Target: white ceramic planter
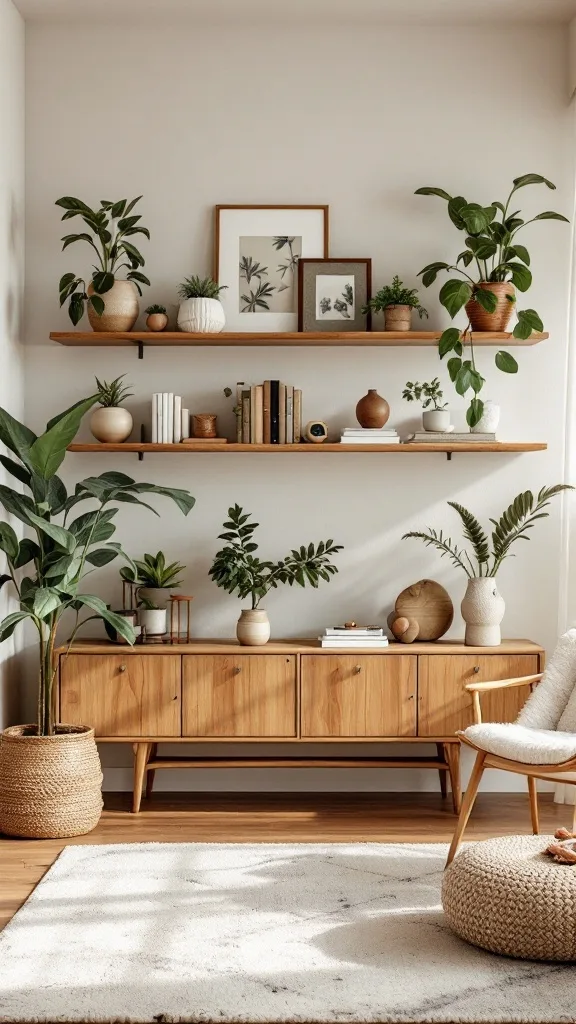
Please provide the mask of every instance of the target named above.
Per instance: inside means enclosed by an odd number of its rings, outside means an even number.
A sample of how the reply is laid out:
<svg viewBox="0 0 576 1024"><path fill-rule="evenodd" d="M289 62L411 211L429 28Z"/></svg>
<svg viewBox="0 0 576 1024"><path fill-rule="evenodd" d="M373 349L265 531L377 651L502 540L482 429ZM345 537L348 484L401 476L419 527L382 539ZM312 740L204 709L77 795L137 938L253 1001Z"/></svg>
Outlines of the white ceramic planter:
<svg viewBox="0 0 576 1024"><path fill-rule="evenodd" d="M500 418L500 406L490 400L485 400L483 414L480 420L475 426L471 428L471 432L477 433L490 432L496 432Z"/></svg>
<svg viewBox="0 0 576 1024"><path fill-rule="evenodd" d="M169 603L171 591L167 588L157 588L139 587L137 590L137 596L138 600L145 600L154 606L155 609L166 609Z"/></svg>
<svg viewBox="0 0 576 1024"><path fill-rule="evenodd" d="M236 630L238 640L241 645L252 646L258 646L265 645L268 641L270 637L270 624L268 619L267 612L263 609L245 609L241 611Z"/></svg>
<svg viewBox="0 0 576 1024"><path fill-rule="evenodd" d="M184 300L180 305L177 319L179 331L192 333L218 333L222 331L225 325L225 315L223 307L219 300L206 298L193 298Z"/></svg>
<svg viewBox="0 0 576 1024"><path fill-rule="evenodd" d="M497 588L495 578L483 577L468 580L466 593L461 605L461 612L466 624L465 637L465 645L488 647L501 645L501 635L500 624L505 614L505 603Z"/></svg>
<svg viewBox="0 0 576 1024"><path fill-rule="evenodd" d="M450 410L434 410L423 411L422 418L423 429L426 431L441 432L446 432L450 426Z"/></svg>
<svg viewBox="0 0 576 1024"><path fill-rule="evenodd" d="M167 611L165 608L161 609L148 609L140 608L138 614L141 628L145 636L159 636L164 635L167 631Z"/></svg>
<svg viewBox="0 0 576 1024"><path fill-rule="evenodd" d="M90 429L93 435L98 441L106 443L120 443L128 440L133 428L133 419L129 411L123 407L100 407L93 412L90 419Z"/></svg>
<svg viewBox="0 0 576 1024"><path fill-rule="evenodd" d="M104 305L104 311L100 317L88 302L87 310L89 322L94 331L126 332L132 330L139 314L138 293L134 284L129 281L117 280L110 290L101 295ZM88 295L95 294L91 283L86 291Z"/></svg>

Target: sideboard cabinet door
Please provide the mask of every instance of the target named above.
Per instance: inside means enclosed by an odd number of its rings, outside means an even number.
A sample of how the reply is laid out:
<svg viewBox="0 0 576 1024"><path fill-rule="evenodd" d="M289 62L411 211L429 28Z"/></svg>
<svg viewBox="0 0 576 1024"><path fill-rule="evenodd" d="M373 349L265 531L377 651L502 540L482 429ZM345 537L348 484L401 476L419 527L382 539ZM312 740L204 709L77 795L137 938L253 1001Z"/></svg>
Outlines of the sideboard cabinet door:
<svg viewBox="0 0 576 1024"><path fill-rule="evenodd" d="M474 723L472 694L464 688L469 683L504 679L534 674L539 671L539 655L446 655L420 656L418 686L418 736L449 736ZM514 721L530 693L530 687L526 686L480 694L483 721L504 722Z"/></svg>
<svg viewBox="0 0 576 1024"><path fill-rule="evenodd" d="M352 655L304 655L301 660L301 737L369 737L416 736L416 656Z"/></svg>
<svg viewBox="0 0 576 1024"><path fill-rule="evenodd" d="M180 711L181 705L181 657L168 655L71 655L60 658L60 718L63 723L93 726L97 736L124 736L128 737L149 736L179 736L181 731Z"/></svg>
<svg viewBox="0 0 576 1024"><path fill-rule="evenodd" d="M184 736L207 737L296 737L296 657L280 655L243 655L234 653L229 655L192 655L183 657L183 703L182 732Z"/></svg>

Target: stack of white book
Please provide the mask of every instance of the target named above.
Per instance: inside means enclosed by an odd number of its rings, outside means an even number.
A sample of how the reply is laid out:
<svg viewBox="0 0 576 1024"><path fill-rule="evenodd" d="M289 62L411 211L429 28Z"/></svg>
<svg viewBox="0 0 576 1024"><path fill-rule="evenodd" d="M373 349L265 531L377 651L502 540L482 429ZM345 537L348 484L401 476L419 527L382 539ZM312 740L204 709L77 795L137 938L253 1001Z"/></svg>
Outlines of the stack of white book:
<svg viewBox="0 0 576 1024"><path fill-rule="evenodd" d="M155 393L152 397L151 431L152 443L178 443L190 437L190 414L188 409L182 408L182 398L172 393Z"/></svg>
<svg viewBox="0 0 576 1024"><path fill-rule="evenodd" d="M323 635L318 638L323 648L351 648L355 649L366 648L380 648L388 646L388 640L383 627L372 626L360 627L349 627L339 626L337 627L327 627Z"/></svg>
<svg viewBox="0 0 576 1024"><path fill-rule="evenodd" d="M394 428L372 428L348 427L343 430L340 441L343 444L393 444L400 443L400 438L397 432Z"/></svg>

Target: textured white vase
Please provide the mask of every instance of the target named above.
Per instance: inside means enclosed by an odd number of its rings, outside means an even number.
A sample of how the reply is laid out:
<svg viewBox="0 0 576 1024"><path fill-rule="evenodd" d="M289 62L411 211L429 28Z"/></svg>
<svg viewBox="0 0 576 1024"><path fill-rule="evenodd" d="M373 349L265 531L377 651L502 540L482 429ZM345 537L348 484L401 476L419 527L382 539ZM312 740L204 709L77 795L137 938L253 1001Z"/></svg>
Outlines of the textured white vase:
<svg viewBox="0 0 576 1024"><path fill-rule="evenodd" d="M134 284L130 281L116 280L111 288L100 296L104 303L104 311L100 317L88 302L87 310L89 322L93 330L99 332L126 332L131 331L139 315L138 293ZM94 294L94 289L91 283L86 291L88 295Z"/></svg>
<svg viewBox="0 0 576 1024"><path fill-rule="evenodd" d="M500 624L505 614L505 603L497 588L496 579L489 577L468 579L466 593L461 604L461 612L466 624L465 637L465 645L486 647L497 646L501 644L501 635Z"/></svg>
<svg viewBox="0 0 576 1024"><path fill-rule="evenodd" d="M260 646L266 644L270 637L270 625L266 611L262 609L243 609L237 624L237 637L240 644L250 646Z"/></svg>
<svg viewBox="0 0 576 1024"><path fill-rule="evenodd" d="M190 298L185 300L180 304L177 321L179 330L190 333L218 333L222 331L225 325L225 313L220 300L207 298Z"/></svg>
<svg viewBox="0 0 576 1024"><path fill-rule="evenodd" d="M450 426L450 410L438 410L434 409L423 411L422 416L423 429L426 431L441 432L447 432Z"/></svg>
<svg viewBox="0 0 576 1024"><path fill-rule="evenodd" d="M141 608L138 612L139 621L142 630L145 635L154 636L160 636L166 633L167 629L167 609L145 609Z"/></svg>
<svg viewBox="0 0 576 1024"><path fill-rule="evenodd" d="M471 428L471 432L478 433L491 432L495 433L499 423L500 417L500 406L490 400L486 400L484 403L483 415L477 424Z"/></svg>
<svg viewBox="0 0 576 1024"><path fill-rule="evenodd" d="M126 441L133 429L133 419L129 411L122 406L116 407L100 407L93 412L90 419L90 429L93 435L98 441L106 443L120 443Z"/></svg>

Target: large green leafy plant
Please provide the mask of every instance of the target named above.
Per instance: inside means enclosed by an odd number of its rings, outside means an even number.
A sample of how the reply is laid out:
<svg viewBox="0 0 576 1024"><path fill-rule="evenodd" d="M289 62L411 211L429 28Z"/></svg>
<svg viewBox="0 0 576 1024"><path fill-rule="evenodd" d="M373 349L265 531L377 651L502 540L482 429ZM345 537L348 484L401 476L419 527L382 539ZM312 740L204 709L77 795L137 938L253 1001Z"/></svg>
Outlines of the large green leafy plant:
<svg viewBox="0 0 576 1024"><path fill-rule="evenodd" d="M447 504L458 513L462 523L464 537L472 546L473 560L466 549L460 549L442 530L412 531L404 534L402 539L415 538L422 540L427 546L435 547L444 556L448 556L455 566L463 570L469 578L495 577L504 559L511 555L510 547L519 540L530 540L529 532L537 521L548 516L549 512L543 511L549 506L551 499L565 490L573 490L572 486L559 484L551 487L543 487L535 497L531 490L518 494L498 519L489 519L492 525L491 542L477 518L459 503L451 501Z"/></svg>
<svg viewBox="0 0 576 1024"><path fill-rule="evenodd" d="M39 634L38 735L51 735L54 731L53 685L55 674L54 652L58 628L64 613L71 610L76 615L70 643L84 622L97 618L105 620L129 643L134 643L134 629L124 618L111 612L101 598L83 591L82 585L85 575L121 556L130 561L119 544L110 540L116 529L113 521L122 502L141 506L157 514L156 510L141 499L142 494L158 494L172 499L186 516L196 501L187 491L138 482L122 473L108 472L81 480L70 495L57 473L83 416L96 402L98 396L90 396L50 420L40 437L0 408L0 440L19 461L0 454L0 464L24 487L24 493L0 484L0 503L8 514L20 520L33 535L20 540L8 522L0 522L0 548L6 556L8 570L0 576L0 587L12 583L20 606L0 623L0 642L10 637L20 622L29 619ZM96 506L72 518L77 506L86 502ZM80 618L85 611L93 614Z"/></svg>
<svg viewBox="0 0 576 1024"><path fill-rule="evenodd" d="M88 295L85 280L71 272L63 275L59 282L60 306L69 300L68 311L72 324L77 325L85 311L86 301L100 317L104 311L105 303L101 296L111 289L120 271L127 268L126 279L134 283L141 296L141 284L150 285L150 280L138 269L144 266L145 260L137 247L129 240L133 235L142 234L149 239L150 231L140 224L141 216L131 212L142 197L137 197L129 202L125 199L115 202L102 200L99 209L93 210L77 198L66 196L56 201L56 205L64 209L62 221L80 216L89 230L65 235L62 239L62 251L76 241L86 241L96 253L98 262L93 268L92 280L93 294Z"/></svg>
<svg viewBox="0 0 576 1024"><path fill-rule="evenodd" d="M330 540L291 551L290 555L277 562L261 561L254 553L258 548L252 537L259 523L248 523L251 514L244 514L242 508L236 504L228 510L229 519L224 523L225 532L219 535L219 539L227 540L227 544L216 555L209 574L217 585L231 594L236 591L241 599L251 596L252 609L257 608L261 600L272 589L276 589L281 584L318 587L320 579L327 582L338 570L330 561L330 557L343 549L341 545L336 545Z"/></svg>
<svg viewBox="0 0 576 1024"><path fill-rule="evenodd" d="M534 221L555 220L567 222L567 217L548 209L525 221L520 210L511 210L513 197L519 189L532 184L542 184L553 190L556 186L540 174L526 174L513 180L512 189L505 202L495 201L488 206L468 202L463 196L452 196L442 188L424 187L416 190L416 194L438 196L447 202L448 215L457 229L465 234L465 247L458 256L455 264L437 261L426 266L420 273L424 286L429 287L442 271L454 272L460 276L449 278L441 288L439 296L441 303L453 319L470 301L476 303L489 313L495 312L498 300L494 292L479 286L487 282L497 283L510 282L521 292L526 292L532 284L529 251L518 240L518 234ZM473 336L469 320L464 329L450 328L444 331L439 340L439 353L441 358L453 353L447 364L450 376L458 394L464 396L470 391L474 394L467 412L467 422L472 427L478 423L483 413L483 402L478 396L485 382L476 365ZM534 330L543 331L543 323L538 313L532 308L516 310L518 321L513 331L514 337L526 340ZM519 367L513 356L505 351L498 351L495 356L496 368L507 373L516 373ZM507 297L511 304L516 302L512 289ZM469 358L464 358L464 346L468 342Z"/></svg>

